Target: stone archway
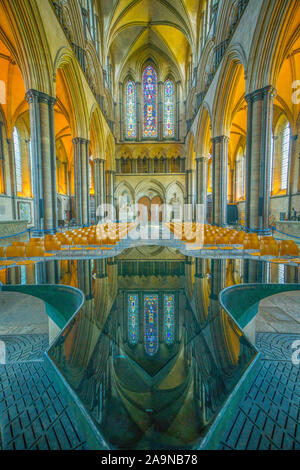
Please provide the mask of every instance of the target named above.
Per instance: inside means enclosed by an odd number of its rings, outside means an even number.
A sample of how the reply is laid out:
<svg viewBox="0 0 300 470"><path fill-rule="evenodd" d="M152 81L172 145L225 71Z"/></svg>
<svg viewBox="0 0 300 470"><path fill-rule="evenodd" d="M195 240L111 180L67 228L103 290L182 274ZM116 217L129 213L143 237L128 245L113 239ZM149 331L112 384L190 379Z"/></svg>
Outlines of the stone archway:
<svg viewBox="0 0 300 470"><path fill-rule="evenodd" d="M156 222L162 222L162 212L158 210L163 203L163 199L159 196L157 195L152 198L145 196L141 197L138 202L139 205L142 205L146 207L145 213L147 213L147 218L148 222L151 222L152 220ZM144 215L142 212L139 217L140 217L140 220L144 220Z"/></svg>
<svg viewBox="0 0 300 470"><path fill-rule="evenodd" d="M146 208L145 212L145 214L147 210L147 221L150 222L151 220L151 201L149 197L147 196L143 196L143 197L139 199L138 204L145 207ZM139 215L139 220L141 221L145 221L144 218L144 213L142 210L141 213Z"/></svg>
<svg viewBox="0 0 300 470"><path fill-rule="evenodd" d="M158 210L163 203L163 202L162 198L160 196L156 196L152 198L151 203L151 219L152 221L152 217L155 222L162 222L162 212Z"/></svg>

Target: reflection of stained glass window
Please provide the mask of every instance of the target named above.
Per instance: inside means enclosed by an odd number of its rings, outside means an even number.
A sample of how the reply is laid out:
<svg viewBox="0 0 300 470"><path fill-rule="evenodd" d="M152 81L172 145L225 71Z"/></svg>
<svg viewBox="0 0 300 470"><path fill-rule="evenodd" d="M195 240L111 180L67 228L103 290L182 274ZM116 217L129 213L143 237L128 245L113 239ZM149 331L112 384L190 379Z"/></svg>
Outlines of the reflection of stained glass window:
<svg viewBox="0 0 300 470"><path fill-rule="evenodd" d="M128 295L128 328L129 344L134 345L138 344L139 329L138 320L139 308L138 295Z"/></svg>
<svg viewBox="0 0 300 470"><path fill-rule="evenodd" d="M134 82L129 80L126 86L126 137L129 138L135 138L136 136L136 86Z"/></svg>
<svg viewBox="0 0 300 470"><path fill-rule="evenodd" d="M164 138L174 138L174 84L172 80L166 80L164 87Z"/></svg>
<svg viewBox="0 0 300 470"><path fill-rule="evenodd" d="M174 295L164 295L164 338L167 345L171 345L174 343L175 339L175 329L174 306Z"/></svg>
<svg viewBox="0 0 300 470"><path fill-rule="evenodd" d="M145 349L148 355L153 356L157 353L159 344L158 339L158 295L144 295L144 311L145 333L145 339L144 337L145 344Z"/></svg>
<svg viewBox="0 0 300 470"><path fill-rule="evenodd" d="M152 66L147 66L144 71L143 76L143 114L144 118L143 133L144 138L157 138L157 74Z"/></svg>

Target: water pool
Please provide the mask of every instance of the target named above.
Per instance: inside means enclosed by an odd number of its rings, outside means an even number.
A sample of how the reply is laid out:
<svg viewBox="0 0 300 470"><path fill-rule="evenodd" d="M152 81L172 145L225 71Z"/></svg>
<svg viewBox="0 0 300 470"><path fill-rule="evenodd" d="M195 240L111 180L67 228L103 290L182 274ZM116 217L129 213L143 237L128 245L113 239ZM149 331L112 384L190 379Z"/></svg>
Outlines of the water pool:
<svg viewBox="0 0 300 470"><path fill-rule="evenodd" d="M249 372L258 358L257 351L235 322L219 305L219 292L226 287L241 283L298 282L299 268L243 259L207 259L187 257L177 250L158 246L142 246L128 249L114 258L49 261L13 267L0 271L0 280L7 285L24 284L35 285L60 284L74 287L83 292L85 301L73 318L66 316L65 320L52 318L63 329L50 348L48 357L63 391L70 401L93 447L115 449L193 449L202 447L209 437L214 443L226 423L225 414L230 416L242 391L242 381L251 379ZM70 300L56 298L58 309L68 310Z"/></svg>

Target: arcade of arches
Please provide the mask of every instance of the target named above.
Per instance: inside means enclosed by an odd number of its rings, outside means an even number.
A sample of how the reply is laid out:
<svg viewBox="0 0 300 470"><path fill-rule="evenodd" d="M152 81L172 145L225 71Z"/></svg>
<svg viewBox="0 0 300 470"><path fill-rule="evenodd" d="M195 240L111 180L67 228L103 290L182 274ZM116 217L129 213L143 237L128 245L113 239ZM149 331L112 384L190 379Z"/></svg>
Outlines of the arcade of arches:
<svg viewBox="0 0 300 470"><path fill-rule="evenodd" d="M103 202L114 203L117 210L138 202L146 204L149 218L154 203L205 204L208 223L226 226L228 204L235 204L238 210L238 221L248 229L264 233L281 217L290 218L295 211L300 213L300 59L300 2L296 0L163 0L29 0L0 0L0 222L27 218L29 225L39 230L51 230L71 221L79 225L88 225L96 221L96 208Z"/></svg>

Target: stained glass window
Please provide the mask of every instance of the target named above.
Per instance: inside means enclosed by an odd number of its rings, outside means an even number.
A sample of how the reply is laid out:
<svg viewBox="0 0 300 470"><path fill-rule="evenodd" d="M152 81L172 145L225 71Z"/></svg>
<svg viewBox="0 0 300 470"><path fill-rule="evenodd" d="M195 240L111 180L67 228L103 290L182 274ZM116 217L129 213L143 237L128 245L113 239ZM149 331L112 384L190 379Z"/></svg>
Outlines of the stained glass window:
<svg viewBox="0 0 300 470"><path fill-rule="evenodd" d="M129 344L134 345L138 344L139 330L139 302L138 295L128 295L128 334Z"/></svg>
<svg viewBox="0 0 300 470"><path fill-rule="evenodd" d="M158 333L158 295L144 295L144 320L145 334L144 341L146 353L150 356L153 356L157 353L159 344Z"/></svg>
<svg viewBox="0 0 300 470"><path fill-rule="evenodd" d="M126 138L132 139L136 137L136 127L137 129L136 122L136 86L134 82L130 80L126 86Z"/></svg>
<svg viewBox="0 0 300 470"><path fill-rule="evenodd" d="M288 179L289 156L290 150L290 128L289 123L286 123L286 124L282 132L282 139L281 160L281 187L282 191L287 189Z"/></svg>
<svg viewBox="0 0 300 470"><path fill-rule="evenodd" d="M164 87L164 138L173 138L175 134L174 119L174 108L175 110L174 101L174 89L175 91L173 80L166 80Z"/></svg>
<svg viewBox="0 0 300 470"><path fill-rule="evenodd" d="M175 317L174 313L175 305L174 295L172 294L170 295L164 295L164 338L165 342L167 345L171 345L174 343L175 339Z"/></svg>
<svg viewBox="0 0 300 470"><path fill-rule="evenodd" d="M17 190L18 192L22 192L22 163L21 154L20 139L18 131L16 127L14 127L13 132L13 140L15 159L16 180L16 184Z"/></svg>
<svg viewBox="0 0 300 470"><path fill-rule="evenodd" d="M143 124L143 136L146 138L157 138L157 76L156 72L153 67L149 65L145 69L143 75L143 117L144 115Z"/></svg>

